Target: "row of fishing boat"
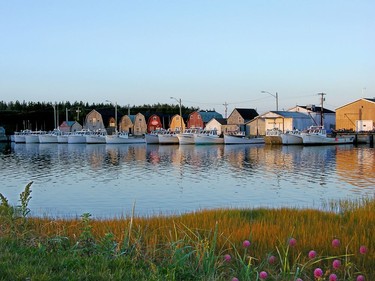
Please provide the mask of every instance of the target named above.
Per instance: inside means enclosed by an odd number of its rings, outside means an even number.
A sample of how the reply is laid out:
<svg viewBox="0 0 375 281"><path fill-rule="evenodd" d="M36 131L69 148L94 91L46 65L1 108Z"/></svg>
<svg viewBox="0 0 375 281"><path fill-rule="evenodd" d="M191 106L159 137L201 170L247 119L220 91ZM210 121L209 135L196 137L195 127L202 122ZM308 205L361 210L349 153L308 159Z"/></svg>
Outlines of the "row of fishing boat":
<svg viewBox="0 0 375 281"><path fill-rule="evenodd" d="M307 129L302 131L296 129L292 130L288 130L284 133L280 130L276 128L266 132L265 142L271 144L297 145L319 145L342 144L349 144L354 142L355 136L332 136L328 135L326 129L322 126L312 126Z"/></svg>
<svg viewBox="0 0 375 281"><path fill-rule="evenodd" d="M219 134L216 129L211 129L211 130L195 128L191 128L185 130L181 133L177 131L163 130L157 130L145 135L146 142L150 144L169 144L192 145L219 144L260 144L265 143L263 138L251 138L245 136L244 132L240 132L224 134Z"/></svg>
<svg viewBox="0 0 375 281"><path fill-rule="evenodd" d="M145 138L142 136L133 136L126 132L117 132L112 135L108 135L105 130L89 131L91 130L84 130L73 132L63 132L57 129L50 132L25 130L20 132L16 132L10 139L16 143L67 143L76 144L80 143L91 144L115 144L138 143L145 143Z"/></svg>

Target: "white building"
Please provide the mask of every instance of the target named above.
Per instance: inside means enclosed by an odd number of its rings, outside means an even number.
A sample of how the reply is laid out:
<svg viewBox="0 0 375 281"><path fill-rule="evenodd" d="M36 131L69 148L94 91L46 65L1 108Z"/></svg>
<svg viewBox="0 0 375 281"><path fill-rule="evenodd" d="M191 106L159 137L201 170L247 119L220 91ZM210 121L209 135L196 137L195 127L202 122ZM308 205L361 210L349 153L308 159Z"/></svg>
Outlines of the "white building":
<svg viewBox="0 0 375 281"><path fill-rule="evenodd" d="M308 115L304 113L299 112L281 111L271 111L264 114L258 117L264 119L264 127L265 125L264 131L270 130L275 128L279 129L284 132L288 130L298 129L299 130L303 130L314 124L313 119Z"/></svg>
<svg viewBox="0 0 375 281"><path fill-rule="evenodd" d="M307 115L313 120L315 126L316 125L321 125L321 120L323 119L324 126L328 131L330 130L334 130L336 126L336 116L335 112L325 108L323 108L323 112L322 113L322 108L319 106L312 105L309 105L305 106L297 106L290 109L287 111L294 112L299 112L303 113Z"/></svg>

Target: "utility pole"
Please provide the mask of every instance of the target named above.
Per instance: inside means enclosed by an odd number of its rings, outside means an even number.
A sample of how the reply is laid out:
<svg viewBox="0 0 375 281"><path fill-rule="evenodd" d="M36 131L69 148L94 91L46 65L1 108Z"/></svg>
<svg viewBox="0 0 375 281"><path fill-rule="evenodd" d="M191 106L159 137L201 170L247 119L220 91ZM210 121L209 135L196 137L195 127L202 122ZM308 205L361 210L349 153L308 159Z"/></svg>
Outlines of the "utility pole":
<svg viewBox="0 0 375 281"><path fill-rule="evenodd" d="M229 104L226 102L223 104L225 108L225 118L227 118L227 108Z"/></svg>
<svg viewBox="0 0 375 281"><path fill-rule="evenodd" d="M76 117L77 122L79 122L79 114L81 111L79 107L78 107L76 111L77 115L77 119Z"/></svg>
<svg viewBox="0 0 375 281"><path fill-rule="evenodd" d="M54 128L56 128L57 121L56 118L56 101L54 105L53 103L52 105L54 112Z"/></svg>
<svg viewBox="0 0 375 281"><path fill-rule="evenodd" d="M320 124L321 122L321 126L324 126L324 119L323 115L324 109L323 104L325 100L324 96L327 94L324 93L319 93L318 95L322 96L321 97L321 114L320 118L321 116L320 120L321 118Z"/></svg>
<svg viewBox="0 0 375 281"><path fill-rule="evenodd" d="M68 111L70 111L70 109L66 108L66 122L68 122Z"/></svg>

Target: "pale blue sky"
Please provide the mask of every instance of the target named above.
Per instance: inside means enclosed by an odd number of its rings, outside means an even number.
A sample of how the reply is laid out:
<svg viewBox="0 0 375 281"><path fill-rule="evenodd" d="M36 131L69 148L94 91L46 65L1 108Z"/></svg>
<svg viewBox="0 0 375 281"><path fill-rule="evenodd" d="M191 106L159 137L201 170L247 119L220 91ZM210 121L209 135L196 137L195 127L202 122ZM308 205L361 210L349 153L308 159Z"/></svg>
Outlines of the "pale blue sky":
<svg viewBox="0 0 375 281"><path fill-rule="evenodd" d="M184 105L216 110L224 114L223 102L229 103L228 114L235 107L245 107L256 108L259 113L275 109L275 98L267 94L260 94L262 90L279 94L279 108L287 109L295 105L320 104L318 93L326 93L326 107L332 109L359 98L375 96L375 1L331 0L299 1L241 1L188 0L176 1L114 1L76 0L72 1L0 0L0 101L81 101L95 103L110 100L121 105L135 105L161 103L177 103L169 97L181 98Z"/></svg>

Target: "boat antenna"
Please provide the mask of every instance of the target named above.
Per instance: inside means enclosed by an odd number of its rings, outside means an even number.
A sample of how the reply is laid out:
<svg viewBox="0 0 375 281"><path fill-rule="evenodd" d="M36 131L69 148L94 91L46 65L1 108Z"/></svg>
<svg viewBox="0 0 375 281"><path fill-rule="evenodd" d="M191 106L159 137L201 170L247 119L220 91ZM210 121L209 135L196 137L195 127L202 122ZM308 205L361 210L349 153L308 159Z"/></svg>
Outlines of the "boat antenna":
<svg viewBox="0 0 375 281"><path fill-rule="evenodd" d="M321 122L320 120L321 126L324 126L323 119L324 121L323 112L324 112L323 103L325 100L324 96L326 95L326 94L322 92L322 93L317 94L321 96L321 114L320 118L321 116Z"/></svg>

